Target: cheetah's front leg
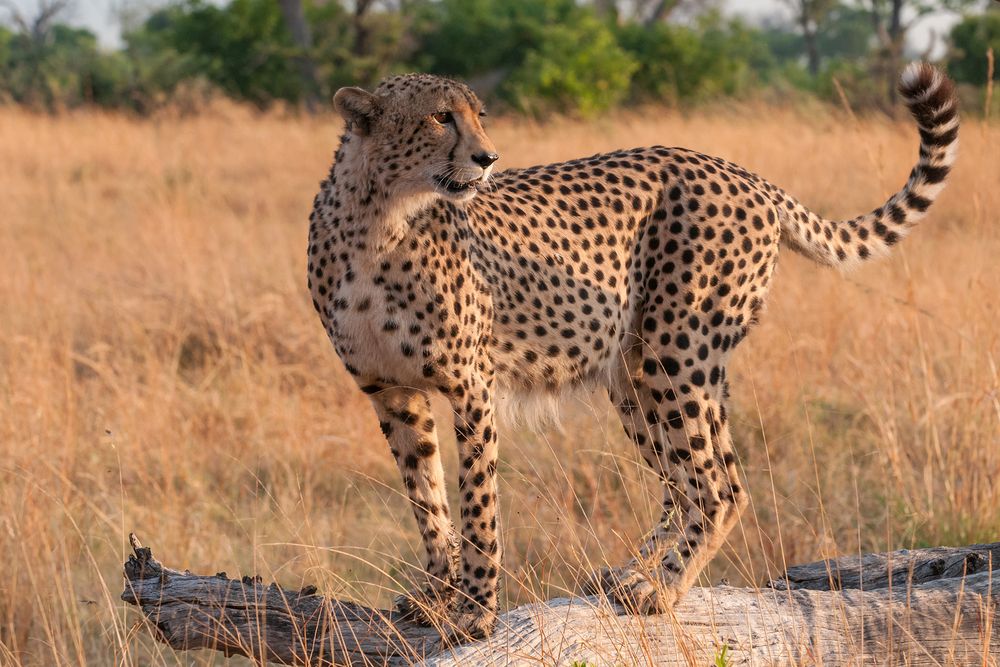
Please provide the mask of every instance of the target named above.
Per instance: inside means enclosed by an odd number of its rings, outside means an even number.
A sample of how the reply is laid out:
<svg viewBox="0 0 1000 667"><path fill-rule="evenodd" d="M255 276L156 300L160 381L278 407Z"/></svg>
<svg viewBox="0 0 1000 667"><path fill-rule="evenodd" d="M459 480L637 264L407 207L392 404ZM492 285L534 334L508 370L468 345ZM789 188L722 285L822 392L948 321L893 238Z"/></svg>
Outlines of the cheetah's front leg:
<svg viewBox="0 0 1000 667"><path fill-rule="evenodd" d="M398 466L422 536L427 555L426 572L427 580L424 585L396 599L396 609L405 616L422 624L440 624L449 614L455 600L459 542L450 518L435 423L426 395L413 389L397 387L381 388L372 387L371 397L382 428Z"/></svg>
<svg viewBox="0 0 1000 667"><path fill-rule="evenodd" d="M498 602L498 586L501 564L501 548L497 527L498 517L496 477L497 446L491 378L476 377L468 383L468 389L452 395L460 462L459 478L462 544L461 553L460 593L453 619L453 638L481 638L491 633L496 621Z"/></svg>

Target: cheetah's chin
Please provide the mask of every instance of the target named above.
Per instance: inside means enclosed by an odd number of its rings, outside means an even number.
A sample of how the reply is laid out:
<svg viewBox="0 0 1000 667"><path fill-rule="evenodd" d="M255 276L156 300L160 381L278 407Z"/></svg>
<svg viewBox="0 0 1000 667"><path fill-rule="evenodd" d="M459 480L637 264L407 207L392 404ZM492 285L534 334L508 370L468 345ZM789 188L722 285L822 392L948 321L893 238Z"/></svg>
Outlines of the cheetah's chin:
<svg viewBox="0 0 1000 667"><path fill-rule="evenodd" d="M477 193L477 186L483 182L483 178L479 178L468 181L459 181L441 176L434 176L435 188L439 193L452 199L465 200L470 199Z"/></svg>

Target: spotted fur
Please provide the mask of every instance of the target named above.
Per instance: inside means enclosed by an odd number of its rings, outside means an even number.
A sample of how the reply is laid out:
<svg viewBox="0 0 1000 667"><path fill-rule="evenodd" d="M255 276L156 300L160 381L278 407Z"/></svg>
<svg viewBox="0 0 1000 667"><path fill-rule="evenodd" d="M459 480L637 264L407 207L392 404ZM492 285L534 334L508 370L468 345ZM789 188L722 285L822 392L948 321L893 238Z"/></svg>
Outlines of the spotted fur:
<svg viewBox="0 0 1000 667"><path fill-rule="evenodd" d="M491 175L495 151L481 124L482 104L464 84L428 75L390 77L371 94L356 88L339 90L334 102L348 124L328 179L323 182L311 216L308 271L313 303L342 361L371 399L403 478L427 552L427 583L398 600L399 609L427 622L448 618L453 633L483 637L494 625L501 565L496 486L497 452L496 404L499 393L556 395L586 383L604 385L643 458L661 478L664 488L662 518L630 563L596 573L588 585L641 613L665 611L688 589L722 543L748 501L737 472L726 407L728 357L749 330L764 303L781 242L825 265L850 265L886 251L909 231L938 195L954 159L958 122L953 84L930 65L916 63L904 72L900 89L920 129L920 157L905 187L875 211L844 222L825 220L770 183L725 160L681 148L639 148ZM450 401L460 451L458 532L454 529L447 501L435 422L427 398L435 391Z"/></svg>

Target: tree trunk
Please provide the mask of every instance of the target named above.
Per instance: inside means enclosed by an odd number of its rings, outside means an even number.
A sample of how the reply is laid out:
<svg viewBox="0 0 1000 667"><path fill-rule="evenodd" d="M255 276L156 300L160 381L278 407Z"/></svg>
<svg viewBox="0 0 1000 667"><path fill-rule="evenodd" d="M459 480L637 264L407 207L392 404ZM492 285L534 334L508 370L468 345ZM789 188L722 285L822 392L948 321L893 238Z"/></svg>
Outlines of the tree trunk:
<svg viewBox="0 0 1000 667"><path fill-rule="evenodd" d="M668 17L680 4L680 0L658 0L654 5L652 10L644 22L645 26L651 26L665 21Z"/></svg>
<svg viewBox="0 0 1000 667"><path fill-rule="evenodd" d="M817 35L815 27L810 25L809 19L804 19L802 24L804 44L807 56L807 66L810 76L814 78L818 76L820 68L820 57L817 39Z"/></svg>
<svg viewBox="0 0 1000 667"><path fill-rule="evenodd" d="M892 0L888 29L889 45L886 61L886 88L887 100L890 108L895 108L898 101L897 79L901 66L902 56L905 43L905 31L902 21L902 11L904 0Z"/></svg>
<svg viewBox="0 0 1000 667"><path fill-rule="evenodd" d="M897 82L902 60L907 28L902 19L905 0L888 0L888 17L882 17L881 8L887 0L872 0L872 23L880 46L879 53L879 74L884 81L887 105L890 112L894 110L898 102Z"/></svg>
<svg viewBox="0 0 1000 667"><path fill-rule="evenodd" d="M994 621L1000 586L994 586L992 573L1000 558L1000 543L851 556L789 568L785 576L759 589L720 587L692 589L671 614L634 617L598 598L561 598L518 607L503 615L491 639L442 648L438 631L401 621L390 612L318 596L315 587L294 591L262 583L259 578L228 579L224 573L208 577L165 568L131 535L134 553L125 565L126 586L121 599L140 607L156 639L178 650L206 648L282 664L311 665L501 665L644 664L669 665L713 664L724 653L726 665L849 664L966 665L994 664L1000 652L1000 636Z"/></svg>
<svg viewBox="0 0 1000 667"><path fill-rule="evenodd" d="M785 4L791 9L802 33L803 39L803 44L807 60L807 70L814 79L819 73L821 60L819 49L818 36L833 4L830 0L784 0Z"/></svg>
<svg viewBox="0 0 1000 667"><path fill-rule="evenodd" d="M373 3L373 0L355 0L355 4L353 18L354 40L352 52L356 56L364 56L369 53L370 29L367 23L367 15Z"/></svg>
<svg viewBox="0 0 1000 667"><path fill-rule="evenodd" d="M299 52L296 59L305 94L304 99L307 108L310 113L315 112L318 104L316 70L311 54L312 46L312 40L310 28L304 16L301 0L279 0L284 21Z"/></svg>

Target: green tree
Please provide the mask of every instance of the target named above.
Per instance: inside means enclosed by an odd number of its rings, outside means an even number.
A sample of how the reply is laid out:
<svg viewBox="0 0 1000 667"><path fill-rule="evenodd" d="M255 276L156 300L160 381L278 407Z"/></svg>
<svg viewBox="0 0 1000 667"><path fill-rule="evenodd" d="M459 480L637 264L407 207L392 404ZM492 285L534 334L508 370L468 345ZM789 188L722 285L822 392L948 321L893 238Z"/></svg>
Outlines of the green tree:
<svg viewBox="0 0 1000 667"><path fill-rule="evenodd" d="M51 1L41 3L36 15L30 19L14 10L11 17L17 30L0 29L0 85L6 98L33 107L50 109L87 103L114 105L127 98L128 66L121 54L101 52L96 37L89 31L60 24L55 21L66 3Z"/></svg>
<svg viewBox="0 0 1000 667"><path fill-rule="evenodd" d="M632 81L633 95L638 98L696 102L719 96L740 94L754 83L768 79L775 69L775 59L758 31L737 20L725 20L715 11L702 16L694 26L681 26L662 24L646 27L636 24L626 24L619 28L619 41L639 64Z"/></svg>
<svg viewBox="0 0 1000 667"><path fill-rule="evenodd" d="M541 48L546 26L575 23L586 11L571 0L443 0L426 6L417 64L430 71L457 76L468 77L499 69L511 72L522 65L529 50Z"/></svg>
<svg viewBox="0 0 1000 667"><path fill-rule="evenodd" d="M50 105L75 105L90 103L102 106L118 106L127 99L128 81L128 63L119 53L103 53L99 48L96 36L88 30L61 25L55 25L52 31L51 44L43 69L46 79Z"/></svg>
<svg viewBox="0 0 1000 667"><path fill-rule="evenodd" d="M823 32L825 23L831 11L837 5L837 0L782 0L792 10L795 21L801 32L807 60L807 67L810 75L814 77L819 74L820 66L819 35Z"/></svg>
<svg viewBox="0 0 1000 667"><path fill-rule="evenodd" d="M236 99L263 106L280 99L310 107L342 85L372 86L389 73L418 70L464 78L491 99L529 113L551 110L592 115L630 98L692 102L742 93L754 86L792 84L822 95L835 95L834 81L847 90L852 102L873 100L874 81L883 89L877 96L884 105L886 84L895 89L905 36L913 22L929 11L969 9L986 0L784 0L796 10L797 23L756 29L707 9L719 0L255 0L171 0L125 35L126 48L119 52L102 50L91 32L58 24L57 18L69 0L40 0L35 16L28 19L3 0L11 28L0 27L0 99L46 108L89 103L147 110L179 93L185 83L202 81ZM996 43L997 13L965 18L954 31L951 67L957 79L979 83L985 76L985 48Z"/></svg>
<svg viewBox="0 0 1000 667"><path fill-rule="evenodd" d="M313 59L316 63L317 77L325 96L329 98L338 87L349 85L357 85L370 88L385 76L408 68L406 64L417 44L415 23L422 17L423 3L414 1L397 11L376 11L368 5L362 13L358 5L350 12L339 2L307 4L306 15L313 32Z"/></svg>
<svg viewBox="0 0 1000 667"><path fill-rule="evenodd" d="M860 62L870 56L874 42L871 30L871 22L868 13L862 9L839 2L831 8L818 35L817 46L822 60L844 60L854 62Z"/></svg>
<svg viewBox="0 0 1000 667"><path fill-rule="evenodd" d="M961 12L984 4L983 0L855 0L856 5L864 7L868 10L874 32L879 46L875 61L877 76L882 79L888 105L893 106L897 103L897 86L898 76L903 64L903 53L908 32L920 19L929 14L937 12Z"/></svg>
<svg viewBox="0 0 1000 667"><path fill-rule="evenodd" d="M297 50L295 58L300 74L302 87L305 92L305 101L307 108L312 112L315 108L318 100L316 96L318 84L312 46L312 31L306 17L301 0L279 0L279 4L287 30Z"/></svg>
<svg viewBox="0 0 1000 667"><path fill-rule="evenodd" d="M572 25L555 24L544 26L540 45L527 51L522 66L513 72L505 87L513 103L522 110L533 111L542 108L551 108L561 111L575 111L587 116L616 106L629 92L632 73L639 67L634 58L619 46L612 31L592 15L584 14Z"/></svg>
<svg viewBox="0 0 1000 667"><path fill-rule="evenodd" d="M416 69L481 81L480 91L492 92L501 100L520 110L535 112L550 109L591 114L615 105L628 93L631 74L636 67L634 59L621 48L610 25L598 17L592 7L578 4L572 0L444 0L424 6Z"/></svg>
<svg viewBox="0 0 1000 667"><path fill-rule="evenodd" d="M623 23L637 23L647 26L669 21L677 14L684 13L690 15L696 15L702 12L714 9L720 4L720 0L593 0L592 4L600 16L610 16Z"/></svg>
<svg viewBox="0 0 1000 667"><path fill-rule="evenodd" d="M987 80L988 72L987 50L992 48L995 59L1000 59L1000 10L993 10L981 15L966 15L961 22L955 25L951 33L951 50L948 66L949 71L956 81L982 86ZM993 80L1000 80L1000 67L994 65Z"/></svg>
<svg viewBox="0 0 1000 667"><path fill-rule="evenodd" d="M154 77L149 84L170 89L180 81L188 78L203 77L234 98L264 106L275 98L298 102L305 92L296 59L298 52L285 23L279 5L273 0L234 0L222 8L201 0L186 0L155 12L140 30L126 36L136 67Z"/></svg>
<svg viewBox="0 0 1000 667"><path fill-rule="evenodd" d="M815 75L806 76L800 68L800 63L807 60L807 49L802 34L785 24L770 25L763 29L763 37L768 49L782 66L782 78L796 86L836 100L837 94L833 82L834 77L849 93L853 101L864 100L866 104L874 100L870 83L871 77L867 71L869 60L875 44L869 12L861 8L839 3L831 7L824 17L822 29L817 32L815 46L821 67Z"/></svg>

